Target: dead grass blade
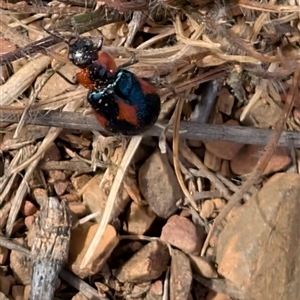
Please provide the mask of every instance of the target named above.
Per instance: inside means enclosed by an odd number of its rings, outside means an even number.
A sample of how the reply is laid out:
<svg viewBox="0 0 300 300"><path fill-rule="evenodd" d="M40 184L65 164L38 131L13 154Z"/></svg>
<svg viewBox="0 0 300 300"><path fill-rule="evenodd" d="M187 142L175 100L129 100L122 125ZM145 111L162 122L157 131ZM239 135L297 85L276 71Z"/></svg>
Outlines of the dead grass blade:
<svg viewBox="0 0 300 300"><path fill-rule="evenodd" d="M104 233L109 220L114 203L116 197L118 193L123 179L126 173L126 171L142 139L142 136L136 136L131 138L121 163L118 169L112 185L111 190L109 195L104 213L98 228L92 242L86 252L81 264L80 268L84 268L89 264L94 252L96 247L101 239Z"/></svg>
<svg viewBox="0 0 300 300"><path fill-rule="evenodd" d="M176 175L180 186L185 196L188 200L192 207L197 211L198 211L198 207L189 191L186 186L180 169L179 147L180 141L179 126L180 128L180 120L182 109L184 103L184 99L179 99L179 100L176 107L175 114L174 126L173 137L173 160L175 172Z"/></svg>
<svg viewBox="0 0 300 300"><path fill-rule="evenodd" d="M272 13L289 13L300 12L300 8L299 6L285 5L273 5L277 2L275 1L270 1L270 3L262 3L246 0L238 0L238 5L241 7L249 9L254 10Z"/></svg>

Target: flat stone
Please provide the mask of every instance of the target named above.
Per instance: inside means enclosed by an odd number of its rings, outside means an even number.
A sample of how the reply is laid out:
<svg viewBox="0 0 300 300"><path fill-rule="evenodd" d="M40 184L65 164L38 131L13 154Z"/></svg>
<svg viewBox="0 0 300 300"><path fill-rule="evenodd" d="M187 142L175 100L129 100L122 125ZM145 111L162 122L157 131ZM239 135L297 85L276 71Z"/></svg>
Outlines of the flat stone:
<svg viewBox="0 0 300 300"><path fill-rule="evenodd" d="M49 170L48 173L50 178L48 179L52 182L61 181L63 181L67 179L66 175L63 171L57 170Z"/></svg>
<svg viewBox="0 0 300 300"><path fill-rule="evenodd" d="M207 149L205 151L204 160L204 164L211 170L216 172L220 170L222 161L222 159L218 157Z"/></svg>
<svg viewBox="0 0 300 300"><path fill-rule="evenodd" d="M190 293L192 281L193 281L192 270L190 264L189 258L185 254L178 250L174 249L172 252L172 256L170 278L170 300L179 300L188 299Z"/></svg>
<svg viewBox="0 0 300 300"><path fill-rule="evenodd" d="M145 300L162 300L163 292L163 284L161 280L158 280L151 284L151 285L150 289L147 294Z"/></svg>
<svg viewBox="0 0 300 300"><path fill-rule="evenodd" d="M165 225L162 230L161 237L160 235L161 240L174 246L188 253L198 255L200 252L203 242L204 231L199 232L196 227L189 219L177 215L173 215L175 216L170 217Z"/></svg>
<svg viewBox="0 0 300 300"><path fill-rule="evenodd" d="M0 246L0 265L4 265L7 259L9 251L7 248L3 247ZM0 234L1 237L3 235L1 234Z"/></svg>
<svg viewBox="0 0 300 300"><path fill-rule="evenodd" d="M70 244L69 256L68 265L69 269L77 275L82 278L98 273L118 243L119 241L115 228L111 225L107 225L106 229L94 252L90 263L84 268L80 268L80 266L88 248L92 241L98 228L98 224L89 222L78 226L72 230Z"/></svg>
<svg viewBox="0 0 300 300"><path fill-rule="evenodd" d="M67 190L69 183L68 181L59 181L54 183L54 189L56 193L58 196L62 196Z"/></svg>
<svg viewBox="0 0 300 300"><path fill-rule="evenodd" d="M40 205L38 206L43 206L45 205L45 201L48 201L48 194L46 190L44 189L39 188L35 188L34 190L33 188L32 195L33 199Z"/></svg>
<svg viewBox="0 0 300 300"><path fill-rule="evenodd" d="M136 253L121 267L116 271L115 275L120 282L124 282L141 283L157 279L159 277L166 271L170 258L168 250L166 246L162 243L158 241L154 241L149 243Z"/></svg>
<svg viewBox="0 0 300 300"><path fill-rule="evenodd" d="M253 104L243 120L242 119L242 124L248 126L259 126L259 128L267 128L274 127L278 119L281 117L282 113L282 108L279 107L279 105L271 105L265 100L261 101L257 101Z"/></svg>
<svg viewBox="0 0 300 300"><path fill-rule="evenodd" d="M24 297L24 286L20 285L16 285L12 287L12 289L11 293L13 297L14 300L24 300L23 295Z"/></svg>
<svg viewBox="0 0 300 300"><path fill-rule="evenodd" d="M129 234L138 235L142 235L149 229L156 217L157 216L153 212L149 206L145 206L139 205L134 202L132 202L129 209L128 214L126 225L126 230Z"/></svg>
<svg viewBox="0 0 300 300"><path fill-rule="evenodd" d="M299 299L300 259L300 238L299 231L300 225L299 221L300 203L300 175L280 173L273 176L262 188L257 195L248 200L246 204L241 207L235 216L231 218L220 234L217 249L218 272L241 290L244 291L245 299Z"/></svg>
<svg viewBox="0 0 300 300"><path fill-rule="evenodd" d="M8 277L7 276L3 277L5 276L0 276L0 290L4 295L8 296L9 292L10 292L11 284L11 283Z"/></svg>
<svg viewBox="0 0 300 300"><path fill-rule="evenodd" d="M15 278L17 283L25 285L27 285L31 283L31 271L32 267L30 258L23 254L17 251L12 250L10 256L10 268L12 269L14 277Z"/></svg>
<svg viewBox="0 0 300 300"><path fill-rule="evenodd" d="M59 149L55 143L54 142L50 144L50 145L45 152L44 157L43 155L42 161L46 161L44 162L51 161L60 161L61 159L61 154Z"/></svg>
<svg viewBox="0 0 300 300"><path fill-rule="evenodd" d="M31 285L26 285L24 288L24 300L29 299L29 297L31 289Z"/></svg>
<svg viewBox="0 0 300 300"><path fill-rule="evenodd" d="M245 145L239 152L231 161L230 164L232 172L238 175L243 175L251 173L254 169L259 159L262 155L264 150L264 146L252 145ZM290 164L291 160L285 148L278 147L273 155L270 160L266 168L263 173L264 176L268 174L277 172L284 169Z"/></svg>
<svg viewBox="0 0 300 300"><path fill-rule="evenodd" d="M193 255L189 255L189 257L193 271L197 273L203 277L210 278L218 278L218 274L216 270L216 268L213 262L211 261L206 257L197 256Z"/></svg>
<svg viewBox="0 0 300 300"><path fill-rule="evenodd" d="M82 189L83 190L82 195L83 202L91 213L99 212L99 216L96 219L99 223L101 219L105 209L107 200L107 196L104 191L102 187L99 186L104 175L100 174L101 175L97 175L88 181ZM129 203L130 199L126 191L122 186L114 202L113 210L111 212L109 221L110 221L118 217L122 213L124 209L127 205Z"/></svg>
<svg viewBox="0 0 300 300"><path fill-rule="evenodd" d="M232 110L234 103L235 100L233 95L230 92L229 94L228 88L223 88L219 91L218 96L218 98L216 108L217 111L227 115L230 116L232 112Z"/></svg>
<svg viewBox="0 0 300 300"><path fill-rule="evenodd" d="M141 167L139 171L139 183L141 192L145 199L149 204L151 208L159 217L164 218L168 218L178 210L176 203L182 196L182 192L175 174L173 169L170 164L166 155L161 154L159 150L156 150L147 160Z"/></svg>
<svg viewBox="0 0 300 300"><path fill-rule="evenodd" d="M71 182L74 188L77 192L90 180L91 180L92 177L90 175L84 174L79 176L73 177L71 178Z"/></svg>
<svg viewBox="0 0 300 300"><path fill-rule="evenodd" d="M71 298L73 299L71 300L88 300L90 299L86 297L83 293L79 292Z"/></svg>
<svg viewBox="0 0 300 300"><path fill-rule="evenodd" d="M29 216L34 215L37 211L37 209L35 205L31 202L27 200L25 200L22 205L20 209L20 212L25 216Z"/></svg>

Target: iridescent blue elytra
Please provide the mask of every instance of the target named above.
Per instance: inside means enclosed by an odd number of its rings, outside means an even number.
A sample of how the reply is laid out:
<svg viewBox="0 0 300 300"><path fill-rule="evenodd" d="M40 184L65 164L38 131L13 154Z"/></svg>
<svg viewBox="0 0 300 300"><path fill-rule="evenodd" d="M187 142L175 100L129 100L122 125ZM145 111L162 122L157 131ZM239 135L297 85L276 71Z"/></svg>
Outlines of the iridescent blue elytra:
<svg viewBox="0 0 300 300"><path fill-rule="evenodd" d="M114 133L120 133L126 135L134 135L142 133L151 127L157 120L160 110L160 98L151 85L146 81L136 76L131 72L124 69L122 69L116 72L114 80L102 89L89 91L87 99L90 104L99 116L97 118L103 127Z"/></svg>

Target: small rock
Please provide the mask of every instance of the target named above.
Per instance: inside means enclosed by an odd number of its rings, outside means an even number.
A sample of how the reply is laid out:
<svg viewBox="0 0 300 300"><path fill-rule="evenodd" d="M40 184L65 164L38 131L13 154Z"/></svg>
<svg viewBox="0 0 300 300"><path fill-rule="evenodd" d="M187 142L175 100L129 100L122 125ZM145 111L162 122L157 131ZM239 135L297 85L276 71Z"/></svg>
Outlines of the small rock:
<svg viewBox="0 0 300 300"><path fill-rule="evenodd" d="M106 229L101 239L98 243L97 247L94 251L91 261L86 268L80 268L84 255L85 257L86 252L92 241L98 228L98 224L89 222L78 226L72 230L70 244L69 256L68 265L71 270L77 275L82 278L95 274L100 270L118 243L119 241L115 228L111 225L107 225Z"/></svg>
<svg viewBox="0 0 300 300"><path fill-rule="evenodd" d="M265 100L261 101L256 101L250 108L250 109L243 120L242 119L242 124L248 126L255 126L259 125L259 128L267 128L274 127L278 119L281 117L282 113L282 108L278 105L271 105Z"/></svg>
<svg viewBox="0 0 300 300"><path fill-rule="evenodd" d="M204 141L205 147L212 153L218 157L226 160L230 160L234 158L244 145L239 143L230 142L224 141L214 141L210 140L212 141ZM238 122L234 120L230 120L223 124L225 125L232 126L239 126Z"/></svg>
<svg viewBox="0 0 300 300"><path fill-rule="evenodd" d="M145 283L138 284L134 284L132 289L131 292L132 298L135 298L137 294L138 295L143 295L147 293L150 289L150 282L143 282Z"/></svg>
<svg viewBox="0 0 300 300"><path fill-rule="evenodd" d="M210 291L206 297L206 300L230 300L231 298L224 294L213 292L215 291Z"/></svg>
<svg viewBox="0 0 300 300"><path fill-rule="evenodd" d="M144 206L146 203L146 201L144 201L141 195L137 180L136 179L135 177L128 175L123 181L124 185L124 189L125 189L129 196L136 204Z"/></svg>
<svg viewBox="0 0 300 300"><path fill-rule="evenodd" d="M239 175L243 175L251 173L255 167L264 150L264 146L250 145L245 145L230 162L231 169L235 174ZM278 147L273 155L270 160L266 168L263 173L264 176L268 174L277 172L284 169L290 164L291 160L285 148Z"/></svg>
<svg viewBox="0 0 300 300"><path fill-rule="evenodd" d="M216 248L214 247L208 247L206 251L206 255L205 257L212 261L215 261L216 259Z"/></svg>
<svg viewBox="0 0 300 300"><path fill-rule="evenodd" d="M83 190L82 195L83 202L87 207L91 213L99 212L100 213L96 220L100 222L101 219L106 206L107 196L104 191L99 185L104 175L97 175L90 180L86 184L82 189ZM118 217L122 213L124 209L127 205L129 203L130 199L125 189L121 188L114 202L113 210L111 212L109 221L110 221Z"/></svg>
<svg viewBox="0 0 300 300"><path fill-rule="evenodd" d="M86 206L81 202L70 202L69 204L69 208L72 213L76 215L80 218L88 214L88 212Z"/></svg>
<svg viewBox="0 0 300 300"><path fill-rule="evenodd" d="M62 196L66 191L68 187L69 183L68 181L59 181L54 183L54 189L56 193L58 196Z"/></svg>
<svg viewBox="0 0 300 300"><path fill-rule="evenodd" d="M214 205L213 201L209 200L207 200L202 204L200 214L201 218L206 219L210 218L213 213L215 209L215 205Z"/></svg>
<svg viewBox="0 0 300 300"><path fill-rule="evenodd" d="M186 218L190 218L191 216L191 212L188 210L185 209L181 211L179 215L180 216Z"/></svg>
<svg viewBox="0 0 300 300"><path fill-rule="evenodd" d="M30 216L34 215L37 211L37 209L35 205L31 202L27 200L25 200L22 205L20 209L20 212L25 216Z"/></svg>
<svg viewBox="0 0 300 300"><path fill-rule="evenodd" d="M32 196L35 201L40 205L38 206L44 206L45 201L48 201L48 194L46 190L44 189L39 188L35 188L34 190L33 188Z"/></svg>
<svg viewBox="0 0 300 300"><path fill-rule="evenodd" d="M209 241L209 242L210 247L214 247L213 248L217 246L219 238L217 235L212 235Z"/></svg>
<svg viewBox="0 0 300 300"><path fill-rule="evenodd" d="M211 200L214 204L215 205L215 209L219 211L225 206L225 201L223 199L219 198L215 198Z"/></svg>
<svg viewBox="0 0 300 300"><path fill-rule="evenodd" d="M185 254L178 250L173 249L172 252L172 257L170 273L170 300L177 300L188 299L191 288L192 280L193 282L192 272L189 259Z"/></svg>
<svg viewBox="0 0 300 300"><path fill-rule="evenodd" d="M9 292L10 292L11 284L11 283L8 277L7 276L3 277L5 276L0 276L0 291L7 296L8 296Z"/></svg>
<svg viewBox="0 0 300 300"><path fill-rule="evenodd" d="M74 296L73 295L72 300L88 300L90 299L86 297L83 293L79 292Z"/></svg>
<svg viewBox="0 0 300 300"><path fill-rule="evenodd" d="M202 147L203 143L202 141L198 140L189 139L188 141L187 139L187 145L192 148L198 148Z"/></svg>
<svg viewBox="0 0 300 300"><path fill-rule="evenodd" d="M81 198L78 196L72 193L68 193L70 194L64 194L62 198L68 202L70 203L72 202L81 201Z"/></svg>
<svg viewBox="0 0 300 300"><path fill-rule="evenodd" d="M10 282L10 286L12 286L16 284L15 278L11 275L7 275L9 276L5 276L9 281Z"/></svg>
<svg viewBox="0 0 300 300"><path fill-rule="evenodd" d="M204 163L209 169L214 171L217 172L221 167L222 159L218 157L208 150L206 149L204 157Z"/></svg>
<svg viewBox="0 0 300 300"><path fill-rule="evenodd" d="M42 25L41 23L42 21L40 20L36 20L38 21L34 21L27 25L30 28L34 30L28 30L28 37L32 40L34 41L42 39L44 36L43 31L42 33L40 29Z"/></svg>
<svg viewBox="0 0 300 300"><path fill-rule="evenodd" d="M31 285L26 285L24 288L24 300L30 299L29 298L29 297L31 289Z"/></svg>
<svg viewBox="0 0 300 300"><path fill-rule="evenodd" d="M161 280L158 280L153 283L152 283L149 291L145 299L146 300L160 300L162 299L163 291L163 284Z"/></svg>
<svg viewBox="0 0 300 300"><path fill-rule="evenodd" d="M82 136L80 136L65 132L66 131L62 131L59 135L59 139L61 139L70 144L71 148L80 149L82 149L91 145L91 141L90 140L85 138ZM68 150L67 149L67 154L69 151L70 156L73 157L73 155L72 151ZM78 160L75 156L74 158L76 162Z"/></svg>
<svg viewBox="0 0 300 300"><path fill-rule="evenodd" d="M16 282L25 285L27 285L31 283L31 271L32 267L30 258L20 252L12 250L10 256L10 268L12 269L14 277L16 280ZM23 296L23 291L22 294Z"/></svg>
<svg viewBox="0 0 300 300"><path fill-rule="evenodd" d="M42 160L46 162L49 161L61 161L61 154L58 147L57 147L56 143L51 143L51 144L46 151L42 159Z"/></svg>
<svg viewBox="0 0 300 300"><path fill-rule="evenodd" d="M141 167L139 171L139 183L141 192L153 211L161 218L167 218L173 214L178 210L176 203L182 196L182 192L177 179L173 170L169 163L167 156L161 154L159 150L156 150L147 160Z"/></svg>
<svg viewBox="0 0 300 300"><path fill-rule="evenodd" d="M213 116L212 124L218 124L220 125L224 123L222 114L219 112L215 112L215 114Z"/></svg>
<svg viewBox="0 0 300 300"><path fill-rule="evenodd" d="M89 175L83 174L85 175L76 176L78 177L73 177L71 178L71 182L73 186L75 189L75 190L79 191L89 180L91 180L92 177Z"/></svg>
<svg viewBox="0 0 300 300"><path fill-rule="evenodd" d="M36 239L37 233L38 230L39 232L38 224L36 222L32 222L34 223L28 228L27 237L27 244L30 249L33 245ZM35 216L35 218L37 218L40 216Z"/></svg>
<svg viewBox="0 0 300 300"><path fill-rule="evenodd" d="M224 160L223 158L219 172L222 175L227 178L231 178L235 176L234 175L232 171L231 172L230 163L228 160Z"/></svg>
<svg viewBox="0 0 300 300"><path fill-rule="evenodd" d="M67 179L66 175L63 171L57 170L50 170L48 171L49 177L50 177L48 181L52 183L58 181L65 181Z"/></svg>
<svg viewBox="0 0 300 300"><path fill-rule="evenodd" d="M218 278L218 274L214 265L207 257L202 257L193 255L189 255L189 258L191 262L191 266L193 270L193 271L197 273L203 277L210 278Z"/></svg>
<svg viewBox="0 0 300 300"><path fill-rule="evenodd" d="M8 249L0 246L0 265L4 265L7 259L9 251Z"/></svg>
<svg viewBox="0 0 300 300"><path fill-rule="evenodd" d="M278 173L271 178L254 197L250 199L239 209L239 213L226 224L219 237L217 253L218 272L239 289L243 291L246 299L299 299L300 254L299 216L300 198L300 174L294 174Z"/></svg>
<svg viewBox="0 0 300 300"><path fill-rule="evenodd" d="M138 205L134 202L132 202L129 210L126 224L127 226L126 231L131 234L138 235L142 235L149 229L156 217L156 216L153 212L149 206L144 206Z"/></svg>
<svg viewBox="0 0 300 300"><path fill-rule="evenodd" d="M299 107L297 108L295 108L292 113L293 118L297 125L298 124L299 126L300 120L300 112ZM298 97L299 99L300 101L300 97ZM300 104L299 102L298 106Z"/></svg>
<svg viewBox="0 0 300 300"><path fill-rule="evenodd" d="M13 298L11 297L9 298L5 296L5 294L0 291L0 300L10 300Z"/></svg>
<svg viewBox="0 0 300 300"><path fill-rule="evenodd" d="M35 220L35 217L31 215L31 216L26 217L24 221L26 228L29 229L33 224Z"/></svg>
<svg viewBox="0 0 300 300"><path fill-rule="evenodd" d="M154 241L149 243L136 253L121 267L116 271L115 275L121 283L122 282L141 283L157 279L167 268L169 261L169 253L167 247L159 241Z"/></svg>
<svg viewBox="0 0 300 300"><path fill-rule="evenodd" d="M83 148L85 149L81 149L79 152L79 155L83 158L88 159L86 160L91 160L91 157L92 151L88 149Z"/></svg>
<svg viewBox="0 0 300 300"><path fill-rule="evenodd" d="M232 110L234 103L235 100L233 95L229 93L228 89L227 88L223 88L219 91L218 98L216 108L217 111L227 115L230 116L232 112Z"/></svg>
<svg viewBox="0 0 300 300"><path fill-rule="evenodd" d="M23 296L24 294L24 286L18 285L16 285L12 287L12 295L14 299L15 300L24 300Z"/></svg>
<svg viewBox="0 0 300 300"><path fill-rule="evenodd" d="M160 237L162 241L169 243L182 250L188 253L198 255L200 252L203 243L204 231L199 232L193 223L189 219L179 216L175 215L170 217L165 225L162 229L162 232Z"/></svg>

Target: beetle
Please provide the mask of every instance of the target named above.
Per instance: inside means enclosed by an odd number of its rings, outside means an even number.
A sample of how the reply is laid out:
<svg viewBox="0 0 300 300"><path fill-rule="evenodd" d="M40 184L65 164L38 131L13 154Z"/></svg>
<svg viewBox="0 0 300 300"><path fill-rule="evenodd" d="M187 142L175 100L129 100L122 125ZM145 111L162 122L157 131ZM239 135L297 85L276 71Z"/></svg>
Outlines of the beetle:
<svg viewBox="0 0 300 300"><path fill-rule="evenodd" d="M135 59L118 67L112 57L107 53L102 50L102 39L96 45L90 38L84 37L80 37L69 44L69 52L68 57L71 62L79 68L76 74L76 81L88 89L87 99L92 108L97 119L102 127L112 133L127 135L137 135L143 133L153 126L157 120L161 107L161 103L159 95L153 85L145 79L139 77L125 68L136 62Z"/></svg>

